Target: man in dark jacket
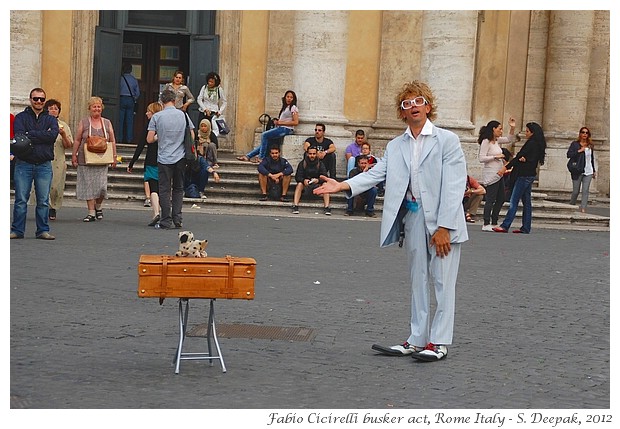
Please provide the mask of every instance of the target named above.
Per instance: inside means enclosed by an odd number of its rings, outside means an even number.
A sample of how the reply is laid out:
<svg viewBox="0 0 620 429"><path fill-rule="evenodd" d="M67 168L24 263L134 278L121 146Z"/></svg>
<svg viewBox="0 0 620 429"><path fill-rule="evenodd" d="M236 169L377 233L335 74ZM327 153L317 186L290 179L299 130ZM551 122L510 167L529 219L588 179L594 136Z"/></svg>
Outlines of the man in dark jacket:
<svg viewBox="0 0 620 429"><path fill-rule="evenodd" d="M303 160L299 163L295 174L295 178L297 183L295 190L292 211L293 214L299 214L299 209L298 205L304 190L307 189L308 195L312 196L313 189L319 186L323 181L319 176L327 176L327 171L325 166L318 158L317 149L311 146L306 152ZM331 209L329 206L329 194L322 195L324 202L324 215L331 215Z"/></svg>
<svg viewBox="0 0 620 429"><path fill-rule="evenodd" d="M287 193L291 181L293 169L289 162L280 156L280 151L279 146L275 145L270 148L270 156L264 158L258 166L258 177L261 193L260 201L265 201L270 197L285 202L291 201L287 197Z"/></svg>
<svg viewBox="0 0 620 429"><path fill-rule="evenodd" d="M52 178L52 161L54 157L54 146L59 130L57 119L50 115L44 107L46 99L45 91L39 87L30 91L30 106L15 116L14 125L14 135L26 135L32 143L33 149L30 154L23 156L17 156L14 174L14 180L15 198L10 236L11 240L24 238L27 213L27 205L33 182L35 190L36 202L36 230L35 235L37 239L52 240L56 238L49 233L48 217L49 213L49 196Z"/></svg>

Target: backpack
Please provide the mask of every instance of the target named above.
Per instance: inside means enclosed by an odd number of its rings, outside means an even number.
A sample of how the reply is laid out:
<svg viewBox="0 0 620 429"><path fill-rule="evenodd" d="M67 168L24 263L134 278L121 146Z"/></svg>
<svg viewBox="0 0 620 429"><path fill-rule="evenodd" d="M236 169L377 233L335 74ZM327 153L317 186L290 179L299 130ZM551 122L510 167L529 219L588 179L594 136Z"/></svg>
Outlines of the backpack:
<svg viewBox="0 0 620 429"><path fill-rule="evenodd" d="M268 195L271 200L279 200L282 194L282 185L281 181L277 183L271 180L269 180L268 185Z"/></svg>
<svg viewBox="0 0 620 429"><path fill-rule="evenodd" d="M200 195L199 190L197 185L193 183L191 183L186 187L185 192L185 197L190 198L200 198Z"/></svg>

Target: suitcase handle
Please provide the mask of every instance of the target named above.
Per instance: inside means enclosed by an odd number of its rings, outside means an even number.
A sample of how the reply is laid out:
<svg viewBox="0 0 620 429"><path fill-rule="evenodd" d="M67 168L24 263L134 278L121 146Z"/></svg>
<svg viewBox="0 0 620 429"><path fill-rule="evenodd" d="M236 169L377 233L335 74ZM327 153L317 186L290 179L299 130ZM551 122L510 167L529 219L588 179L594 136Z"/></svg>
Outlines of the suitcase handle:
<svg viewBox="0 0 620 429"><path fill-rule="evenodd" d="M161 285L159 302L161 306L162 305L164 300L168 294L167 293L167 272L168 258L166 257L167 258L162 258L162 274L161 279L162 283Z"/></svg>
<svg viewBox="0 0 620 429"><path fill-rule="evenodd" d="M226 294L226 298L233 298L233 292L234 270L234 263L235 265L234 258L230 255L225 255L228 262L228 275L226 280L224 293Z"/></svg>

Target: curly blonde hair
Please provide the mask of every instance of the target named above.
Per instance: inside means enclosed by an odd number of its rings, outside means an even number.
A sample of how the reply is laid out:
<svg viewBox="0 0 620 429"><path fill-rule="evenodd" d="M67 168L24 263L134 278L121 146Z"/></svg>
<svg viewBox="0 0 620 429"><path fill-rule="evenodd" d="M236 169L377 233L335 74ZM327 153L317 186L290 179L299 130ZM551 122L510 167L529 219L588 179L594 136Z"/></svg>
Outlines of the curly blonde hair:
<svg viewBox="0 0 620 429"><path fill-rule="evenodd" d="M402 114L401 103L403 100L413 98L419 96L423 96L427 102L431 109L427 116L432 122L437 116L437 111L433 94L429 86L425 83L415 80L414 81L405 83L400 92L395 98L397 118L405 122L407 121Z"/></svg>

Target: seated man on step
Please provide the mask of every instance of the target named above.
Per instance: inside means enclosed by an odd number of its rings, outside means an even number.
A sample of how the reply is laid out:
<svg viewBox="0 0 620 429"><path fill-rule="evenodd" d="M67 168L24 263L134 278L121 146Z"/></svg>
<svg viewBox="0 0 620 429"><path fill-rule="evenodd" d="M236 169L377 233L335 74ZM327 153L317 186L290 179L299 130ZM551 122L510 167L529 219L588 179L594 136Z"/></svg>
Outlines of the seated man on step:
<svg viewBox="0 0 620 429"><path fill-rule="evenodd" d="M274 200L279 200L283 202L288 202L287 193L292 177L293 169L289 162L284 158L280 156L280 150L278 145L274 145L270 148L269 157L265 157L258 166L258 178L261 191L260 201L266 201L270 198Z"/></svg>

